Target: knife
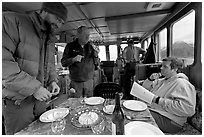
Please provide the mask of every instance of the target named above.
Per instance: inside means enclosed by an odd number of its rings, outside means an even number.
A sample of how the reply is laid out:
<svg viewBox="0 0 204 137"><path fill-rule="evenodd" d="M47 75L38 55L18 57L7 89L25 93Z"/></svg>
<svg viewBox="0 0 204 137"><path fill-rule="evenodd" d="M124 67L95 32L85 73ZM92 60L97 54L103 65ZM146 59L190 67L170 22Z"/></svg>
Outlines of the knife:
<svg viewBox="0 0 204 137"><path fill-rule="evenodd" d="M46 101L46 105L48 105L52 102L59 98L57 95L56 97L55 97L47 102Z"/></svg>
<svg viewBox="0 0 204 137"><path fill-rule="evenodd" d="M143 117L135 117L127 115L126 114L126 118L130 120L137 121L149 121L150 119L151 118L147 116Z"/></svg>

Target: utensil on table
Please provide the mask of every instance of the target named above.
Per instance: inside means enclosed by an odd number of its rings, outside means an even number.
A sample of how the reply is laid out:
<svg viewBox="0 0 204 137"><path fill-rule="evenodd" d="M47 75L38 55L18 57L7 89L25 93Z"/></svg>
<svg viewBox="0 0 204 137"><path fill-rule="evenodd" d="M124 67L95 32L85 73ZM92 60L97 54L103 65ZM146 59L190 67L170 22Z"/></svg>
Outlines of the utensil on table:
<svg viewBox="0 0 204 137"><path fill-rule="evenodd" d="M150 119L150 117L149 116L141 117L134 116L128 115L126 115L126 117L128 120L139 121L149 121Z"/></svg>

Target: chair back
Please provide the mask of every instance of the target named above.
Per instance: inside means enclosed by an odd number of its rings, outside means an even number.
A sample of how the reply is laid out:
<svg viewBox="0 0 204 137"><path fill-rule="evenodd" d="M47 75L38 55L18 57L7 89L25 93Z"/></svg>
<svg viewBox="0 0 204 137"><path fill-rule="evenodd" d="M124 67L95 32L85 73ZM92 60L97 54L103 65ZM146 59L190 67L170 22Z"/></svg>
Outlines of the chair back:
<svg viewBox="0 0 204 137"><path fill-rule="evenodd" d="M115 97L115 93L117 92L121 93L122 91L122 89L120 85L115 83L110 82L108 83L101 83L97 85L94 89L94 93L93 91L94 96L97 96L102 97L106 99L114 99Z"/></svg>
<svg viewBox="0 0 204 137"><path fill-rule="evenodd" d="M101 62L100 66L103 71L103 73L106 77L108 82L114 82L113 76L114 72L114 68L115 64L114 61L101 61Z"/></svg>

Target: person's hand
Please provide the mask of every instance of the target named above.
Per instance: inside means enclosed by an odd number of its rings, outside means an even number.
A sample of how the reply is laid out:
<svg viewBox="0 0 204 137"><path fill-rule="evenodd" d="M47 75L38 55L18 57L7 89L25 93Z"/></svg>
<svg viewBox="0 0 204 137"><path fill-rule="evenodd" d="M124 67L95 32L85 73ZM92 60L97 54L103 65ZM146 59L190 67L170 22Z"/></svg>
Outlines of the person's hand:
<svg viewBox="0 0 204 137"><path fill-rule="evenodd" d="M154 73L148 78L151 80L159 79L159 78L161 75L161 73Z"/></svg>
<svg viewBox="0 0 204 137"><path fill-rule="evenodd" d="M52 82L49 86L50 90L51 88L51 93L52 95L56 95L59 94L60 90L60 88L57 84L56 82Z"/></svg>
<svg viewBox="0 0 204 137"><path fill-rule="evenodd" d="M26 97L21 95L17 95L12 98L10 99L13 100L16 102L14 104L16 105L20 105L21 101L23 101Z"/></svg>
<svg viewBox="0 0 204 137"><path fill-rule="evenodd" d="M74 60L72 61L77 62L81 62L81 59L85 56L78 55L72 59Z"/></svg>
<svg viewBox="0 0 204 137"><path fill-rule="evenodd" d="M46 88L42 87L40 87L40 89L32 95L38 100L41 101L45 101L51 97L52 95Z"/></svg>

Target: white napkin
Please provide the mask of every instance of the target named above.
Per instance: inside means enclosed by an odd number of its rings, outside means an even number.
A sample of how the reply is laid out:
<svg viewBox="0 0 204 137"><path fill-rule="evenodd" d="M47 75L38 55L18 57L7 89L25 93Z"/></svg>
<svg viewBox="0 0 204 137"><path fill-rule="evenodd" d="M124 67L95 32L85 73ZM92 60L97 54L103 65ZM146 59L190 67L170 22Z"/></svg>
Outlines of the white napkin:
<svg viewBox="0 0 204 137"><path fill-rule="evenodd" d="M151 104L152 100L154 96L155 95L140 85L138 83L134 82L130 93L131 95L135 96L148 103Z"/></svg>

